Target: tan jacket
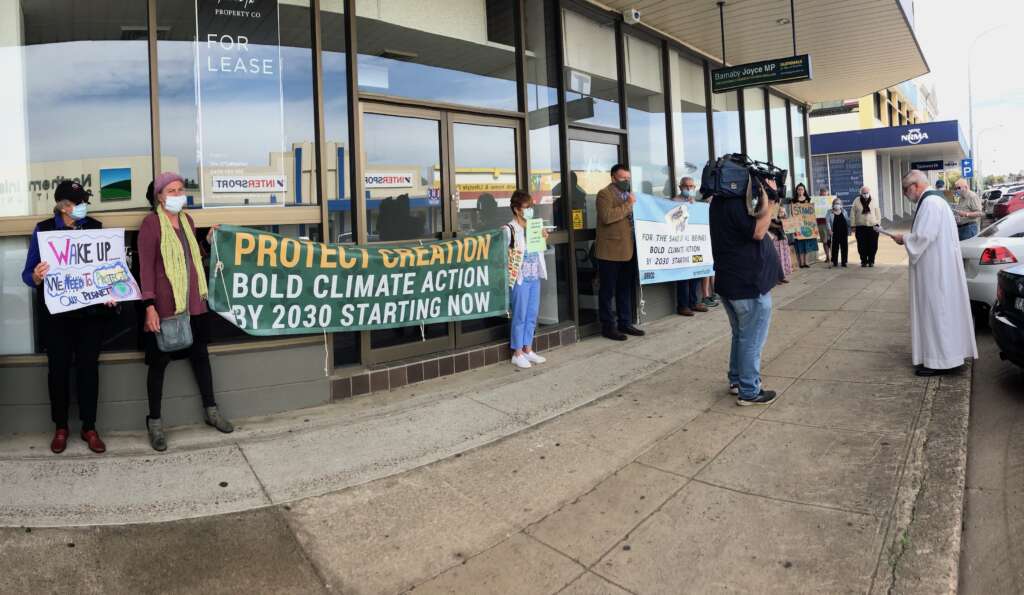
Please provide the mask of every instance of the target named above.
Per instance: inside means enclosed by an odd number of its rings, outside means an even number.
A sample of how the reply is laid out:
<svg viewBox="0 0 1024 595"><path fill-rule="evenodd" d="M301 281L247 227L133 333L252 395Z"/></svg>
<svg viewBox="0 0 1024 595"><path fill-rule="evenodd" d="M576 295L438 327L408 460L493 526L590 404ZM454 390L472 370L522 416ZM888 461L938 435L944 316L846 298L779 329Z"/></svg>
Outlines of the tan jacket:
<svg viewBox="0 0 1024 595"><path fill-rule="evenodd" d="M873 196L869 204L870 212L864 213L859 195L854 199L850 209L851 223L852 227L865 226L871 227L881 224L880 211L880 205L877 199Z"/></svg>
<svg viewBox="0 0 1024 595"><path fill-rule="evenodd" d="M976 193L968 189L961 194L955 210L968 211L983 211L984 207L980 198ZM955 216L957 225L959 226L974 223L978 224L980 229L981 218L964 218L959 216Z"/></svg>
<svg viewBox="0 0 1024 595"><path fill-rule="evenodd" d="M621 191L612 184L608 186L598 192L596 201L597 217L595 257L601 260L624 262L632 259L634 252L634 233L630 218L633 211L633 206L621 198Z"/></svg>

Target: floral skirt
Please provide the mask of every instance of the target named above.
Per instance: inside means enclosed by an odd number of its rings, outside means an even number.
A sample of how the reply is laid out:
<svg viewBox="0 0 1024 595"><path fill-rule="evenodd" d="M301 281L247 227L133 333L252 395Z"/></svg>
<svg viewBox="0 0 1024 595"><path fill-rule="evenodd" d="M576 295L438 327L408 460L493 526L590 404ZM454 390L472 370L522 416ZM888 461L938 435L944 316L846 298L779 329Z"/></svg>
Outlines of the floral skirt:
<svg viewBox="0 0 1024 595"><path fill-rule="evenodd" d="M791 253L790 247L787 240L784 238L780 240L775 240L775 246L778 253L783 274L783 278L787 279L792 275L793 269Z"/></svg>

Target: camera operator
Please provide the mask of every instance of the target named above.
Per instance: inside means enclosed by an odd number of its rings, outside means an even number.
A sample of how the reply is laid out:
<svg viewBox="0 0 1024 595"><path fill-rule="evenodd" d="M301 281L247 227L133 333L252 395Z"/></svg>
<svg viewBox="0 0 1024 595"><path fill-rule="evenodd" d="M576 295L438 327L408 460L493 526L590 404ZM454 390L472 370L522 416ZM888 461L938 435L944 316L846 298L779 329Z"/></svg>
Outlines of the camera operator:
<svg viewBox="0 0 1024 595"><path fill-rule="evenodd" d="M771 404L776 398L776 392L762 389L760 373L761 353L768 335L772 310L770 291L776 284L781 274L779 258L768 232L774 206L779 201L778 185L769 178L754 186L761 197L754 215L749 214L745 199L715 197L710 204L710 231L717 291L722 298L732 328L732 338L728 377L730 392L738 396L737 405L742 406Z"/></svg>

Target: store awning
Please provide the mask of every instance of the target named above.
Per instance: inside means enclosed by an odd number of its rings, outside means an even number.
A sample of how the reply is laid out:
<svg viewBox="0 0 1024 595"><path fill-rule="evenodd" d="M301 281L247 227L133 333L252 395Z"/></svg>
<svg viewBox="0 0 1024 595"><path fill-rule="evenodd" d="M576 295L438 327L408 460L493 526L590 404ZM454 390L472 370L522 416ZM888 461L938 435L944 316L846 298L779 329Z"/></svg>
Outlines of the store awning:
<svg viewBox="0 0 1024 595"><path fill-rule="evenodd" d="M809 103L861 97L930 72L915 35L909 3L901 0L795 0L797 53L812 55L813 80L779 86L782 90ZM728 64L741 64L766 59L786 57L793 53L790 19L790 2L783 0L729 0L725 7L726 55ZM617 11L635 7L641 11L641 23L681 42L717 61L721 59L721 43L719 9L715 0L604 0L601 4Z"/></svg>
<svg viewBox="0 0 1024 595"><path fill-rule="evenodd" d="M877 150L897 154L900 158L911 159L931 159L958 160L964 157L968 152L969 147L957 121L951 120L903 126L877 128L810 135L812 155L870 150Z"/></svg>

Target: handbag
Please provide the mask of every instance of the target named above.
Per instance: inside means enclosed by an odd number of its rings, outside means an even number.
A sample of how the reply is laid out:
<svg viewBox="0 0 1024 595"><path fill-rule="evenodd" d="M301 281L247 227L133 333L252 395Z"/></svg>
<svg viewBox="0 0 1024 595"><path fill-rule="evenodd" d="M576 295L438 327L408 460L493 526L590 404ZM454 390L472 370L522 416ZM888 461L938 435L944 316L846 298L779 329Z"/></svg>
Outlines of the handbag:
<svg viewBox="0 0 1024 595"><path fill-rule="evenodd" d="M161 320L160 325L160 333L157 333L156 340L158 348L163 352L173 352L183 350L192 346L193 342L193 336L190 321L190 316L188 312L184 312Z"/></svg>
<svg viewBox="0 0 1024 595"><path fill-rule="evenodd" d="M523 262L524 257L522 252L518 251L515 247L515 232L511 224L505 225L509 229L510 239L508 250L508 279L510 288L515 286L519 276Z"/></svg>

